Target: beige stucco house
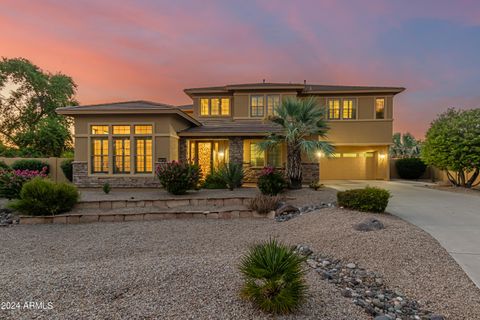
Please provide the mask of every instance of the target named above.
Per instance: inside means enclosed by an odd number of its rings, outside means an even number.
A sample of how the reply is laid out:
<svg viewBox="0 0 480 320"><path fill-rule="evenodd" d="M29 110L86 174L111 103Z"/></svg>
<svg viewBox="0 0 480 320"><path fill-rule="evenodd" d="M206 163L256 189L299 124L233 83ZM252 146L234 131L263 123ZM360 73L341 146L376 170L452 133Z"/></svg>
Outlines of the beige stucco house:
<svg viewBox="0 0 480 320"><path fill-rule="evenodd" d="M158 186L158 181L155 177L155 164L175 160L196 162L201 166L204 174L209 173L223 163L231 161L243 164L246 174L246 181L254 181L259 170L268 164L283 169L286 159L285 146L268 152L260 152L257 143L271 132L279 132L280 128L270 122L268 118L282 101L290 97L316 96L321 106L325 106L329 127L328 139L335 147L335 154L330 159L319 154L315 160L304 157L304 181L332 179L389 179L388 148L392 140L393 108L394 96L405 89L400 87L381 87L337 86L282 83L256 83L185 89L184 91L193 101L192 105L176 106L145 101L135 101L60 108L57 113L74 117L75 137L74 183L83 187L96 187L108 182L113 186L138 187Z"/></svg>

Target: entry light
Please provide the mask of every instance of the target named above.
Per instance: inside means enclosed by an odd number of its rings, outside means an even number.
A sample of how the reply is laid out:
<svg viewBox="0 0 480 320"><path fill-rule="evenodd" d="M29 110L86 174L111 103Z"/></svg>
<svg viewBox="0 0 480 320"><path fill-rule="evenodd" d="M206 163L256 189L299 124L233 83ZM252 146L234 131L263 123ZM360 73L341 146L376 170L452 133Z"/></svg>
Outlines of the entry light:
<svg viewBox="0 0 480 320"><path fill-rule="evenodd" d="M324 153L321 151L319 151L316 153L317 157L322 158L320 157L324 157Z"/></svg>
<svg viewBox="0 0 480 320"><path fill-rule="evenodd" d="M225 154L223 153L225 152L219 152L218 155L219 157L223 158Z"/></svg>
<svg viewBox="0 0 480 320"><path fill-rule="evenodd" d="M379 159L384 160L386 158L386 154L382 154L384 153L380 154L379 155Z"/></svg>

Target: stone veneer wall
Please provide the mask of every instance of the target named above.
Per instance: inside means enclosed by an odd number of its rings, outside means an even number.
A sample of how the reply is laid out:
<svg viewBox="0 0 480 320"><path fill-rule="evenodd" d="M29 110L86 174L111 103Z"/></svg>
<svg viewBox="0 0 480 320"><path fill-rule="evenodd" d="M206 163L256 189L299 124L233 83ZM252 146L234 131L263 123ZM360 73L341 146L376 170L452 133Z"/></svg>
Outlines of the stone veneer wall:
<svg viewBox="0 0 480 320"><path fill-rule="evenodd" d="M187 160L187 139L184 137L180 137L180 138L178 141L178 146L179 150L178 155L178 160L182 162L186 162Z"/></svg>
<svg viewBox="0 0 480 320"><path fill-rule="evenodd" d="M74 161L73 164L73 182L76 186L81 187L87 188L94 187L102 187L105 183L109 183L111 187L140 188L159 187L161 186L159 180L155 176L151 177L135 177L121 176L117 177L113 176L88 176L88 167L87 162Z"/></svg>
<svg viewBox="0 0 480 320"><path fill-rule="evenodd" d="M242 137L232 137L230 138L229 139L229 162L237 163L239 164L243 164L243 148L244 142L243 144L244 138Z"/></svg>
<svg viewBox="0 0 480 320"><path fill-rule="evenodd" d="M319 163L302 163L302 168L303 184L308 184L313 181L319 181ZM244 182L251 183L256 183L259 175L262 169L257 167L254 168L249 166L249 164L244 164L243 166L245 174ZM281 168L277 170L284 173L286 168Z"/></svg>

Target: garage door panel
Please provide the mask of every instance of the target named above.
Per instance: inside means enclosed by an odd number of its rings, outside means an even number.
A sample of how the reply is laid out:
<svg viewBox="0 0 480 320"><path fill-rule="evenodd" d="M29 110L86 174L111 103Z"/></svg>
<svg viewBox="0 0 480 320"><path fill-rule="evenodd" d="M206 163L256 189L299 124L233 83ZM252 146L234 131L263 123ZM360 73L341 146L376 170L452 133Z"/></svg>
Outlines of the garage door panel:
<svg viewBox="0 0 480 320"><path fill-rule="evenodd" d="M320 162L320 178L324 180L340 180L344 179L363 180L375 179L375 158L371 156L369 157L359 155L355 157L347 156L349 157L342 156L334 158L322 158Z"/></svg>

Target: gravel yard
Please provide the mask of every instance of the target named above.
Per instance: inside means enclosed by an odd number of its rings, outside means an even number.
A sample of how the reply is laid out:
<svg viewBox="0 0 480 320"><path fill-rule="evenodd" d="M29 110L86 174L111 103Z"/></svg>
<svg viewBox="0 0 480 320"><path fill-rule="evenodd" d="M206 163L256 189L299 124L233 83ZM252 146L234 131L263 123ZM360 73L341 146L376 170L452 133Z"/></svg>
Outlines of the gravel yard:
<svg viewBox="0 0 480 320"><path fill-rule="evenodd" d="M0 302L17 302L32 301L53 303L53 310L32 310L0 311L0 318L22 319L41 318L77 319L81 318L108 319L166 318L193 319L262 319L267 317L237 297L242 278L236 268L240 257L252 242L273 236L292 244L305 243L316 251L347 261L353 261L368 269L382 273L389 288L402 290L407 296L419 300L423 307L444 315L451 319L480 319L480 292L448 254L436 241L423 231L395 217L352 212L339 209L324 209L314 213L309 213L283 223L254 219L216 220L171 220L144 222L17 226L0 229L0 269ZM308 300L297 314L284 318L301 319L370 319L365 312L340 295L340 290L324 280L314 271L309 271L307 278L310 287ZM374 215L385 224L386 229L365 233L353 230L352 225Z"/></svg>

